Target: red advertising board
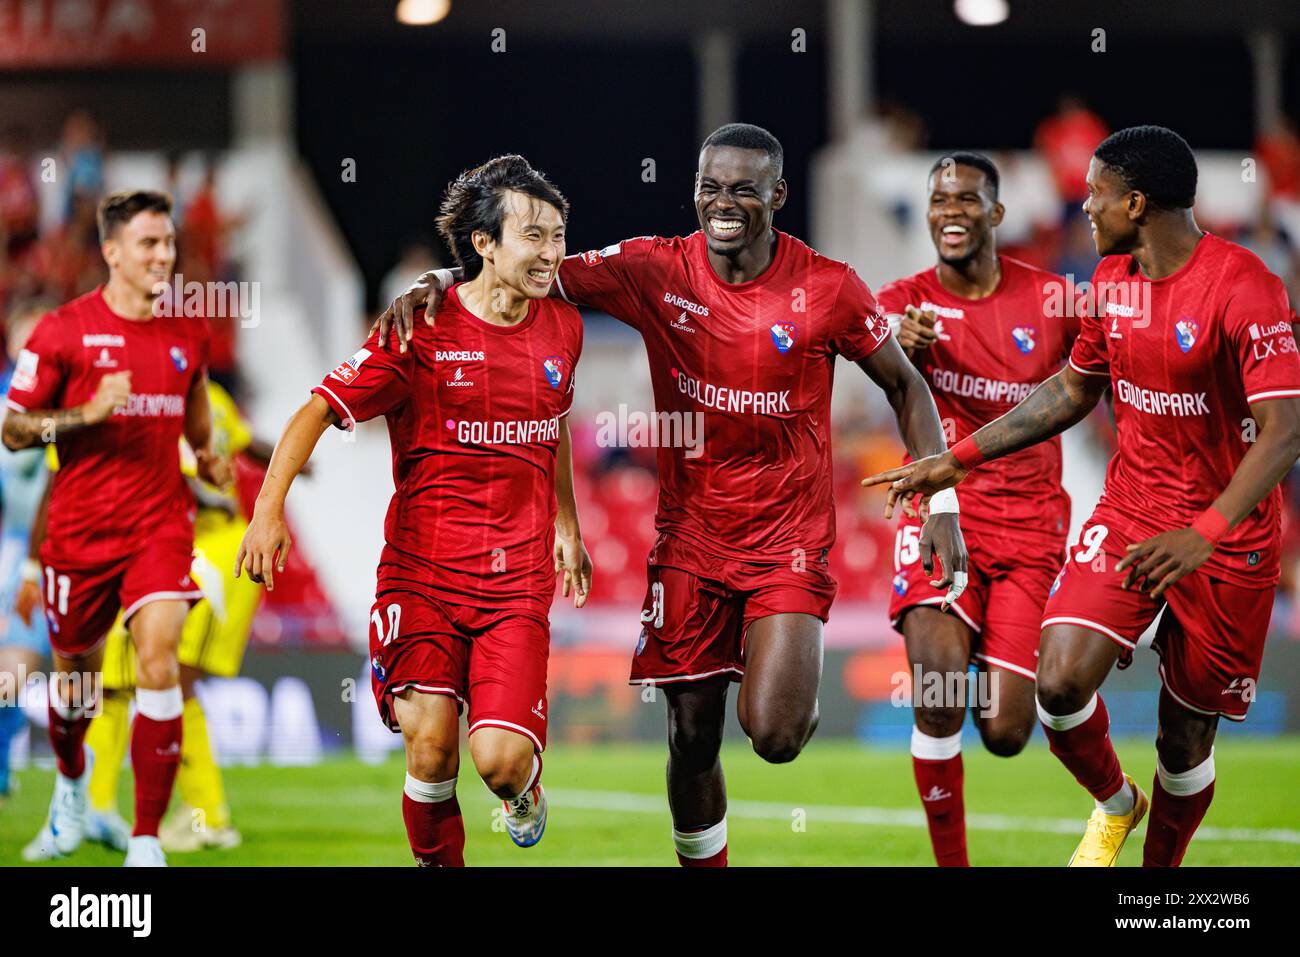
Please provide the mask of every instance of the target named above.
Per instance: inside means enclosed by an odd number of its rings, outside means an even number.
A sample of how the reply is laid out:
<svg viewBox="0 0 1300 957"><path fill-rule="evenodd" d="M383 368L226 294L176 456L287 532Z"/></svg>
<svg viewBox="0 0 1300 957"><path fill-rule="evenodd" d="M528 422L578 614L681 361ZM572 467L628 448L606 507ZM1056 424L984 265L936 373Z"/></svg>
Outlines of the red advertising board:
<svg viewBox="0 0 1300 957"><path fill-rule="evenodd" d="M0 0L0 69L24 69L164 66L201 69L280 57L284 47L284 17L281 0Z"/></svg>

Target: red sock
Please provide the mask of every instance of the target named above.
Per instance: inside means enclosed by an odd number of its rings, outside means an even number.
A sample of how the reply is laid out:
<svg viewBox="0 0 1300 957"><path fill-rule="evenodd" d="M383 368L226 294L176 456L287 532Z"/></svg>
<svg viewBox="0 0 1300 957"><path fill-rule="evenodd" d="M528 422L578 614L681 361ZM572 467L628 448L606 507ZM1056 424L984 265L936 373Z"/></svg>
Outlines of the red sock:
<svg viewBox="0 0 1300 957"><path fill-rule="evenodd" d="M913 757L914 776L927 818L930 837L937 864L941 867L968 867L963 788L964 771L962 758L959 752L956 756L942 760L929 760Z"/></svg>
<svg viewBox="0 0 1300 957"><path fill-rule="evenodd" d="M446 782L431 783L418 780L408 773L403 795L403 816L411 848L416 861L420 867L464 867L465 834L462 815L455 794L456 778Z"/></svg>
<svg viewBox="0 0 1300 957"><path fill-rule="evenodd" d="M727 867L727 839L726 822L725 818L719 823L705 828L687 831L673 830L673 837L680 866L693 868L702 867Z"/></svg>
<svg viewBox="0 0 1300 957"><path fill-rule="evenodd" d="M1214 792L1214 768L1212 754L1204 763L1182 774L1171 774L1159 765L1154 783L1143 855L1143 867L1175 867L1180 865L1192 837L1199 826L1212 800Z"/></svg>
<svg viewBox="0 0 1300 957"><path fill-rule="evenodd" d="M1095 696L1082 710L1074 714L1061 716L1050 715L1038 704L1038 713L1052 752L1096 800L1104 801L1114 796L1125 784L1119 760L1109 737L1109 719L1107 710L1099 694Z"/></svg>
<svg viewBox="0 0 1300 957"><path fill-rule="evenodd" d="M68 778L77 779L85 772L85 755L83 743L91 719L85 713L85 708L58 708L51 702L48 706L48 736L55 755L59 773Z"/></svg>
<svg viewBox="0 0 1300 957"><path fill-rule="evenodd" d="M164 690L136 689L137 713L133 724L130 752L135 784L135 822L133 836L157 836L159 824L169 804L181 754L183 701L180 686Z"/></svg>

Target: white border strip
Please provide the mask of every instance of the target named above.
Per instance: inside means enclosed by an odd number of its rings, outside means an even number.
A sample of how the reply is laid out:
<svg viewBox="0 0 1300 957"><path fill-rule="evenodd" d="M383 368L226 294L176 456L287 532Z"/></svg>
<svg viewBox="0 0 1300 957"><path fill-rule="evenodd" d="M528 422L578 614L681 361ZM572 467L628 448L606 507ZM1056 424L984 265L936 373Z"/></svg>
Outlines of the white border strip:
<svg viewBox="0 0 1300 957"><path fill-rule="evenodd" d="M991 657L981 652L974 652L971 657L1019 674L1032 680L1036 680L1036 673L1017 665L1013 664L1002 659Z"/></svg>
<svg viewBox="0 0 1300 957"><path fill-rule="evenodd" d="M316 386L315 388L327 393L341 406L346 414L347 418L340 424L344 430L350 432L355 429L356 421L347 404L341 400L334 391L322 383Z"/></svg>
<svg viewBox="0 0 1300 957"><path fill-rule="evenodd" d="M1070 359L1067 364L1073 369L1080 374L1090 376L1110 376L1110 371L1089 371L1081 368Z"/></svg>
<svg viewBox="0 0 1300 957"><path fill-rule="evenodd" d="M123 621L124 625L143 605L154 601L192 599L200 600L205 596L200 589L186 592L173 592L169 591L149 593L136 601L123 613Z"/></svg>
<svg viewBox="0 0 1300 957"><path fill-rule="evenodd" d="M1292 389L1288 390L1274 390L1246 396L1247 404L1259 401L1277 398L1300 396L1300 390Z"/></svg>
<svg viewBox="0 0 1300 957"><path fill-rule="evenodd" d="M1096 622L1086 619L1068 616L1056 616L1042 620L1040 630L1055 624L1075 624L1093 630L1113 640L1131 650L1135 650L1137 646L1135 642L1130 641L1109 628Z"/></svg>
<svg viewBox="0 0 1300 957"><path fill-rule="evenodd" d="M633 686L656 685L681 681L695 681L704 679L728 672L743 675L745 670L732 666L701 674L660 677L629 678L628 684Z"/></svg>
<svg viewBox="0 0 1300 957"><path fill-rule="evenodd" d="M473 723L468 729L467 734L471 735L479 728L485 726L501 727L522 734L530 739L533 743L537 752L543 751L542 745L538 737L529 729L517 724L500 719L484 718Z"/></svg>

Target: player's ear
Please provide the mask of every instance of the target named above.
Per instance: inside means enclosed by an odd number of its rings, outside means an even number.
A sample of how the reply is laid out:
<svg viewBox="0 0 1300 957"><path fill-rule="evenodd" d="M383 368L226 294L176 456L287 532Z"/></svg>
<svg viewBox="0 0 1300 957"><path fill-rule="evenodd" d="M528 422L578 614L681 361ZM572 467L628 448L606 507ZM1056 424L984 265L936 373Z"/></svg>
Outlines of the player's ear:
<svg viewBox="0 0 1300 957"><path fill-rule="evenodd" d="M783 207L788 195L787 184L784 178L779 178L773 188L773 199L771 208L775 211Z"/></svg>
<svg viewBox="0 0 1300 957"><path fill-rule="evenodd" d="M1130 220L1137 220L1142 218L1148 208L1147 200L1144 194L1135 190L1129 193L1127 208Z"/></svg>
<svg viewBox="0 0 1300 957"><path fill-rule="evenodd" d="M993 227L997 227L1002 223L1005 212L1005 208L1003 204L995 201L992 208L990 216L990 222Z"/></svg>
<svg viewBox="0 0 1300 957"><path fill-rule="evenodd" d="M490 260L489 254L494 250L495 242L488 233L480 230L474 230L471 235L471 241L475 251L481 259L486 261Z"/></svg>
<svg viewBox="0 0 1300 957"><path fill-rule="evenodd" d="M110 268L116 268L118 264L118 244L115 239L109 239L101 242L101 253L105 261Z"/></svg>

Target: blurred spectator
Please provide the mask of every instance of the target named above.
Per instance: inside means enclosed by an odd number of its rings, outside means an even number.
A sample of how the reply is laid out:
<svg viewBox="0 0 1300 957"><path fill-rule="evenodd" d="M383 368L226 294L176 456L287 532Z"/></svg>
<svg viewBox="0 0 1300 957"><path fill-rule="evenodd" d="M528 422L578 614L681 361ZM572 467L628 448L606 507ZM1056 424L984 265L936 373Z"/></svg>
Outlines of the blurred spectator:
<svg viewBox="0 0 1300 957"><path fill-rule="evenodd" d="M1268 180L1268 211L1271 217L1286 234L1294 247L1300 244L1300 135L1294 122L1284 116L1270 131L1260 136L1256 143L1255 151ZM1293 294L1292 305L1297 305Z"/></svg>
<svg viewBox="0 0 1300 957"><path fill-rule="evenodd" d="M379 291L379 308L385 307L405 291L417 277L428 270L441 268L442 264L437 253L432 239L425 235L418 235L408 239L404 245L398 261L381 280Z"/></svg>
<svg viewBox="0 0 1300 957"><path fill-rule="evenodd" d="M0 139L0 236L3 240L3 255L6 260L17 259L26 253L36 238L39 224L39 198L30 172L22 131L11 127Z"/></svg>
<svg viewBox="0 0 1300 957"><path fill-rule="evenodd" d="M1062 219L1067 223L1081 213L1080 207L1087 195L1086 174L1094 150L1109 133L1109 129L1100 117L1088 110L1081 97L1068 92L1061 95L1056 112L1042 121L1035 132L1034 146L1048 165L1064 208Z"/></svg>
<svg viewBox="0 0 1300 957"><path fill-rule="evenodd" d="M93 210L103 191L104 180L103 145L100 130L87 110L75 110L65 121L61 146L61 163L65 186L64 197L64 219L71 220L76 214L78 205L88 203Z"/></svg>

